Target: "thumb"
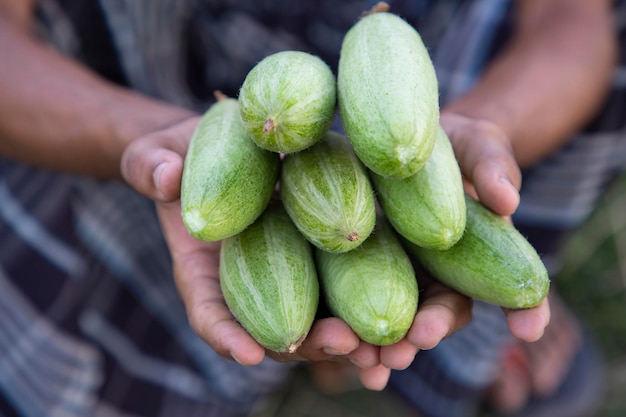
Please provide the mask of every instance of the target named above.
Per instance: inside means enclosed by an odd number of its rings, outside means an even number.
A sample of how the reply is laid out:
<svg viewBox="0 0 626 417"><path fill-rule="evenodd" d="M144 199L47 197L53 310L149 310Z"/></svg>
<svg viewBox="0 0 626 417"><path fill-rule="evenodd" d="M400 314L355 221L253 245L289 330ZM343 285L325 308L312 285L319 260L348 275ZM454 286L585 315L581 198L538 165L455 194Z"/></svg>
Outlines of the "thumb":
<svg viewBox="0 0 626 417"><path fill-rule="evenodd" d="M506 216L513 214L519 204L519 189L521 185L521 172L514 155L511 143L505 132L496 125L488 121L478 120L452 113L444 113L441 117L441 124L449 137L464 178L470 183L481 202L499 215Z"/></svg>
<svg viewBox="0 0 626 417"><path fill-rule="evenodd" d="M180 182L182 177L183 159L180 155L170 150L152 146L153 144L148 141L138 140L129 146L124 153L122 160L122 175L127 182L141 194L155 201L162 202L170 202L176 200L180 194Z"/></svg>
<svg viewBox="0 0 626 417"><path fill-rule="evenodd" d="M185 154L191 137L199 119L194 117L162 130L148 134L132 142L124 151L121 161L121 172L125 181L143 195L155 201L162 202L169 202L177 200L180 196L180 188Z"/></svg>
<svg viewBox="0 0 626 417"><path fill-rule="evenodd" d="M511 153L500 149L496 148L494 149L486 150L482 156L476 162L471 172L471 181L481 203L489 208L496 213L502 216L510 216L515 212L520 202L519 187L521 175L516 162Z"/></svg>

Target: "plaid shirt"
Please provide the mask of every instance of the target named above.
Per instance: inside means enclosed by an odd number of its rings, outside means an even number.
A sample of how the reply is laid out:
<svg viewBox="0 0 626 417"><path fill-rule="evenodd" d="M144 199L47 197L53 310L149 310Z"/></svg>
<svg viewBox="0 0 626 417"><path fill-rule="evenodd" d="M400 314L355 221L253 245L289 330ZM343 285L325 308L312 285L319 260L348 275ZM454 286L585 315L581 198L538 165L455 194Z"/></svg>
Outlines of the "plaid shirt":
<svg viewBox="0 0 626 417"><path fill-rule="evenodd" d="M245 412L283 382L291 366L267 360L257 367L242 367L217 355L191 331L171 277L171 264L152 204L121 183L99 181L48 172L0 158L0 416L227 416ZM164 0L40 0L37 10L39 36L63 53L76 58L110 80L164 100L200 111L209 106L215 88L234 96L250 68L268 54L288 48L315 52L335 69L343 34L372 2L352 1ZM610 177L622 167L626 157L625 122L625 70L623 56L606 112L555 156L525 173L522 203L515 221L560 228L573 227L587 216ZM440 82L442 104L469 89L508 34L510 23L510 1L498 0L454 1L393 1L392 10L416 25L432 54ZM458 364L459 380L472 378L472 369Z"/></svg>

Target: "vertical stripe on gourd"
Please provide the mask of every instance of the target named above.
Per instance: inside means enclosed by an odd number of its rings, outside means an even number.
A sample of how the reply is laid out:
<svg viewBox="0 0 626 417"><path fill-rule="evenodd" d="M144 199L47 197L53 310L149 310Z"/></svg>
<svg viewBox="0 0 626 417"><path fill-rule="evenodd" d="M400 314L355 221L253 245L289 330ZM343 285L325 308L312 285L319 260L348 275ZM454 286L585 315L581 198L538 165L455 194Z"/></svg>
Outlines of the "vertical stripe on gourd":
<svg viewBox="0 0 626 417"><path fill-rule="evenodd" d="M353 249L367 239L375 224L375 201L372 187L365 169L352 150L346 138L336 132L328 132L321 141L309 149L298 153L287 155L284 160L281 178L281 195L285 208L296 225L309 241L321 249L340 252Z"/></svg>
<svg viewBox="0 0 626 417"><path fill-rule="evenodd" d="M220 281L226 303L242 326L264 347L279 352L294 352L310 330L316 312L319 293L319 286L311 247L299 233L287 215L277 203L273 203L263 215L251 226L239 234L223 241L220 257Z"/></svg>

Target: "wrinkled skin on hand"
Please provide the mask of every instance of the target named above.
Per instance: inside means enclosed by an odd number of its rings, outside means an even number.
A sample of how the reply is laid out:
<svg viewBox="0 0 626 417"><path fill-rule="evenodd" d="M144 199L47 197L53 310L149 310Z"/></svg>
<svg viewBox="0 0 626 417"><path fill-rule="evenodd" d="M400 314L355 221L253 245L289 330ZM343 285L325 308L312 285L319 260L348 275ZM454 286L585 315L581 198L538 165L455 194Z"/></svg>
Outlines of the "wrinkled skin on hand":
<svg viewBox="0 0 626 417"><path fill-rule="evenodd" d="M344 321L331 317L317 320L299 350L292 354L279 354L265 350L239 325L224 302L219 283L219 258L220 242L207 243L196 240L187 233L181 218L180 187L184 158L192 133L199 121L199 117L193 117L167 128L147 135L132 142L124 152L121 167L124 179L140 193L155 202L160 222L173 259L175 283L186 310L191 327L212 348L223 357L235 360L243 365L256 365L267 355L278 361L325 361L348 362L357 366L361 383L368 389L381 390L386 386L391 370L408 368L418 350L433 348L444 338L466 325L471 319L472 300L437 282L420 282L421 300L413 325L404 339L391 346L377 347L361 341ZM452 141L470 192L474 193L491 209L505 216L513 212L519 201L520 174L505 136L493 126L480 122L476 123L461 116L442 116L442 125ZM510 328L514 335L523 340L534 341L541 335L549 317L549 308L546 302L535 309L520 311L506 311Z"/></svg>

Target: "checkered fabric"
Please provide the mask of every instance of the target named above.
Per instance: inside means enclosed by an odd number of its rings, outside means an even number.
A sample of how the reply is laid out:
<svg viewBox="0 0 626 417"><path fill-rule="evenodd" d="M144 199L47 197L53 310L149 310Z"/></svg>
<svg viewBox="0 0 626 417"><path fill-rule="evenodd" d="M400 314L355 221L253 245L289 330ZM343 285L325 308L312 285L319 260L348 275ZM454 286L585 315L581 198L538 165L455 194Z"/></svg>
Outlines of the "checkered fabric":
<svg viewBox="0 0 626 417"><path fill-rule="evenodd" d="M0 417L75 416L227 416L247 413L266 394L281 385L291 366L267 360L257 367L243 367L219 357L191 331L171 278L171 264L152 204L121 183L99 181L45 171L0 158ZM335 70L343 34L373 2L369 1L207 0L39 0L37 8L37 35L62 53L79 60L109 80L178 105L203 112L212 102L212 91L219 89L234 97L247 72L260 59L278 50L295 49L317 53ZM615 77L615 88L604 111L593 124L553 157L525 173L522 203L515 219L518 224L563 229L574 227L589 214L608 179L623 166L625 156L626 72L624 55ZM441 87L442 105L470 88L509 34L511 3L505 0L411 1L392 1L392 9L417 27L433 57ZM432 351L434 365L421 364L417 373L405 374L408 386L433 388L426 397L409 392L435 416L453 417L468 409L460 392L473 392L488 382L494 371L493 352L509 337L500 313L491 306L478 304L473 325ZM619 15L624 38L624 12Z"/></svg>

